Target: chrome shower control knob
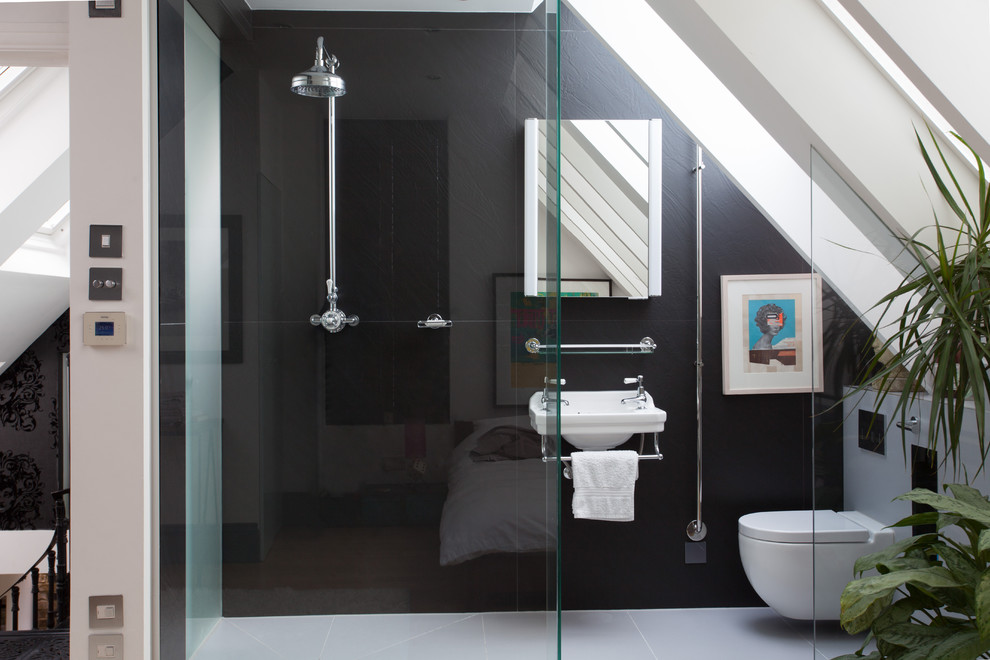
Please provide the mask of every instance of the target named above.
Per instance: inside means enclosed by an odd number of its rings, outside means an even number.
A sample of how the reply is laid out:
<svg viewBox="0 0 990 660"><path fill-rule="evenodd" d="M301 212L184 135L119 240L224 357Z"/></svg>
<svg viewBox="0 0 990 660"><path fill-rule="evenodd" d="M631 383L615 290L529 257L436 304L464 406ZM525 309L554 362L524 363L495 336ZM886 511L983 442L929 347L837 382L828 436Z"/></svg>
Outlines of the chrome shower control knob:
<svg viewBox="0 0 990 660"><path fill-rule="evenodd" d="M314 326L321 326L321 316L318 314L314 314L309 318L309 322Z"/></svg>
<svg viewBox="0 0 990 660"><path fill-rule="evenodd" d="M321 318L321 325L328 331L334 333L341 331L343 328L345 314L343 312L337 309L326 311Z"/></svg>
<svg viewBox="0 0 990 660"><path fill-rule="evenodd" d="M342 311L336 308L327 311L320 318L320 324L328 331L332 333L340 332L345 325L358 325L359 319L356 315L348 316Z"/></svg>

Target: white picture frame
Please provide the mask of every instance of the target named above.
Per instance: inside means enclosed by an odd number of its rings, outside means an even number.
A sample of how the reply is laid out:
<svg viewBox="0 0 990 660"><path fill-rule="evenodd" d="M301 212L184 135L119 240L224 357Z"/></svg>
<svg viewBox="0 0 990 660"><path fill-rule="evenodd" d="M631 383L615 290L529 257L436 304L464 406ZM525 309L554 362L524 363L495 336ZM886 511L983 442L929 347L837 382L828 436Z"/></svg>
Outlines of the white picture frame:
<svg viewBox="0 0 990 660"><path fill-rule="evenodd" d="M823 386L823 376L821 368L822 342L821 314L822 310L821 277L817 274L722 275L721 281L723 395L820 392Z"/></svg>

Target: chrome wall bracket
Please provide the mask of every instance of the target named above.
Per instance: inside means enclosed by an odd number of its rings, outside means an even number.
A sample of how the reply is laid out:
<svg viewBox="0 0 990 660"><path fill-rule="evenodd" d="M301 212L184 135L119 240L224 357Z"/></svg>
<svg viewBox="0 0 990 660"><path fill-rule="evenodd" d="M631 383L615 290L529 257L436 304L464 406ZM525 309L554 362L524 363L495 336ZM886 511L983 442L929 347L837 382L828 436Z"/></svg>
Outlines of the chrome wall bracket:
<svg viewBox="0 0 990 660"><path fill-rule="evenodd" d="M687 535L690 540L695 542L703 540L707 534L707 528L704 522L697 520L693 520L688 524L686 531Z"/></svg>
<svg viewBox="0 0 990 660"><path fill-rule="evenodd" d="M445 328L450 328L453 324L453 320L446 320L439 314L435 313L429 315L426 320L421 320L417 322L417 327L422 328L436 329Z"/></svg>

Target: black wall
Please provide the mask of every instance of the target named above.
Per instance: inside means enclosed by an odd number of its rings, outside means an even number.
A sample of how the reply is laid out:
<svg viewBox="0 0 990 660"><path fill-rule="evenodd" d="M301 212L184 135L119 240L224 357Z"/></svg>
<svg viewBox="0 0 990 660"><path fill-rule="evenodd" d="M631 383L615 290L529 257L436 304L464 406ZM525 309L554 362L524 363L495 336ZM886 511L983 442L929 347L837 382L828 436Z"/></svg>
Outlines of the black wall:
<svg viewBox="0 0 990 660"><path fill-rule="evenodd" d="M62 357L68 350L68 311L58 319L0 375L0 530L54 529L54 502L50 494L61 488L63 450L62 441Z"/></svg>
<svg viewBox="0 0 990 660"><path fill-rule="evenodd" d="M244 362L224 367L225 511L233 521L264 519L259 536L271 536L281 522L276 492L316 492L318 443L337 386L359 394L348 403L357 421L380 421L382 410L398 411L392 422L411 417L441 421L523 413L523 408L495 408L492 274L522 271L522 120L544 114L543 26L532 16L255 12L253 40L224 40L222 56L229 73L223 85L224 212L244 218ZM622 378L639 374L669 420L661 438L664 461L643 463L636 487L636 522L619 524L573 520L570 514L570 483L563 483L563 603L566 608L636 608L761 605L743 575L737 549L737 517L754 510L841 506L841 444L834 444L835 420L815 415L838 391L856 356L847 350L827 364L827 394L724 396L721 392L720 275L809 272L810 268L709 158L704 173L704 519L708 527L706 564L685 564L686 525L695 518L695 145L688 135L581 24L563 12L561 117L567 119L663 119L663 297L649 300L563 300L562 342L629 343L649 335L660 345L653 356L564 356L561 371L570 389L621 387ZM325 109L322 103L288 93L290 75L307 67L318 35L339 58L349 91L336 105L341 128L356 120L443 122L446 128L446 193L448 233L423 252L441 246L440 309L375 309L379 301L352 268L338 270L342 310L362 317L362 325L329 338L304 321L321 307L325 294ZM417 317L445 309L456 324L448 335L418 335L443 357L422 361L433 380L424 386L421 369L393 369L390 392L420 398L376 408L383 395L363 387L381 375L355 368L327 381L323 365L335 365L332 353L367 328L381 323L379 338L411 331ZM342 202L337 215L351 258L369 246L352 244L363 235L373 235L383 257L415 241L382 242L382 234L360 229L369 216ZM827 333L845 348L844 331L854 317L826 287ZM423 285L436 281L436 270L421 274L414 266L399 274ZM228 502L228 482L263 511Z"/></svg>

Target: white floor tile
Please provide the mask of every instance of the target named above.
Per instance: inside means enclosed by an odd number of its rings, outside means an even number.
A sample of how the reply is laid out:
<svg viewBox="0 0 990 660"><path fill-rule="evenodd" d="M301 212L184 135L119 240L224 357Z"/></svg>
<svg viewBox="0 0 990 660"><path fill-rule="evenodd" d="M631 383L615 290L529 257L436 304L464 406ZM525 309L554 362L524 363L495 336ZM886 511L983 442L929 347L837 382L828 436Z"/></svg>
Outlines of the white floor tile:
<svg viewBox="0 0 990 660"><path fill-rule="evenodd" d="M831 659L840 655L856 652L860 647L865 639L865 634L852 636L842 630L837 621L829 621L827 622L817 622L814 627L814 639L816 648L819 654L819 658Z"/></svg>
<svg viewBox="0 0 990 660"><path fill-rule="evenodd" d="M286 617L256 617L230 618L224 619L278 653L279 657L289 660L319 660L332 625L334 616L290 616Z"/></svg>
<svg viewBox="0 0 990 660"><path fill-rule="evenodd" d="M367 660L485 660L484 638L481 615L477 615L446 626L442 628L410 639L367 656Z"/></svg>
<svg viewBox="0 0 990 660"><path fill-rule="evenodd" d="M478 614L402 614L251 618L223 619L193 660L456 660L556 660L555 615L542 612L517 613L505 612ZM848 636L833 622L800 622L783 619L768 608L713 608L621 611L570 611L562 614L562 660L684 660L822 660L857 650L862 638Z"/></svg>
<svg viewBox="0 0 990 660"><path fill-rule="evenodd" d="M487 660L556 660L557 633L556 628L556 614L552 612L500 612L498 613L484 613L483 620Z"/></svg>
<svg viewBox="0 0 990 660"><path fill-rule="evenodd" d="M645 610L631 612L631 616L660 660L678 660L684 658L697 660L817 660L812 644L778 615L768 608L728 608L720 609Z"/></svg>
<svg viewBox="0 0 990 660"><path fill-rule="evenodd" d="M623 611L565 611L562 616L562 641L561 645L562 657L568 660L601 660L605 658L623 658L623 660L656 660L657 657L640 633L629 612Z"/></svg>
<svg viewBox="0 0 990 660"><path fill-rule="evenodd" d="M193 656L193 660L281 660L279 655L255 638L236 626L229 620L224 619L220 621L216 628Z"/></svg>
<svg viewBox="0 0 990 660"><path fill-rule="evenodd" d="M383 615L336 615L322 656L322 660L357 660L400 645L408 645L411 641L434 632L447 630L455 624L475 618L478 634L476 642L480 649L483 644L481 629L481 614L405 614Z"/></svg>

